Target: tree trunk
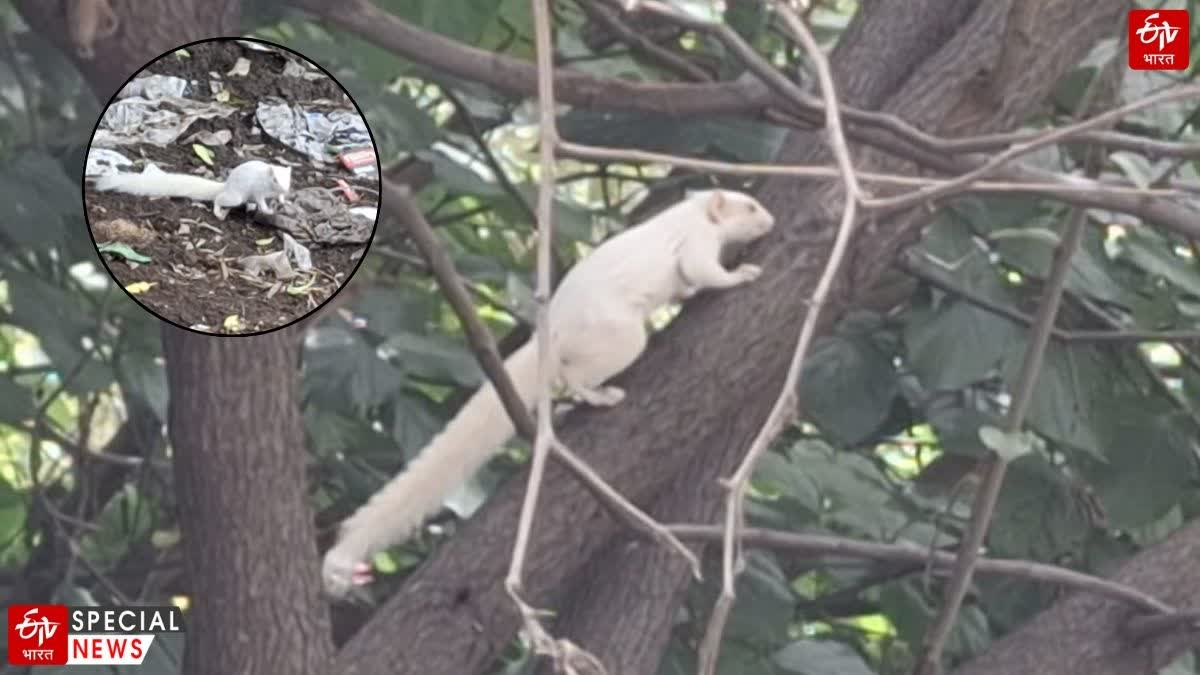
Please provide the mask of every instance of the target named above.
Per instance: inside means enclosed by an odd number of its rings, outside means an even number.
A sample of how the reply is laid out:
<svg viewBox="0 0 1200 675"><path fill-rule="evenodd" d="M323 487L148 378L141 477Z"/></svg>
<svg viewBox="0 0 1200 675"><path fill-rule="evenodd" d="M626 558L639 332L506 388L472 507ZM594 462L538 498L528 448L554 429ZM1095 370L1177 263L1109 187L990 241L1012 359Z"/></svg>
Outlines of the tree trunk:
<svg viewBox="0 0 1200 675"><path fill-rule="evenodd" d="M164 324L163 335L170 390L169 431L174 450L180 524L194 608L189 612L185 672L206 675L210 673L327 672L332 652L327 608L320 596L311 511L307 501L303 428L297 386L299 329L283 330L253 338L204 337ZM241 5L238 0L110 1L118 20L116 32L95 42L95 58L80 58L69 39L68 19L62 9L71 3L18 0L15 5L29 25L62 49L79 68L96 96L104 102L136 71L162 53L198 39L237 34Z"/></svg>
<svg viewBox="0 0 1200 675"><path fill-rule="evenodd" d="M186 570L194 591L185 661L185 673L327 673L333 649L315 557L315 534L307 498L304 441L297 380L299 332L290 328L248 339L203 336L171 327L163 330L170 393L169 428L175 454L174 467Z"/></svg>
<svg viewBox="0 0 1200 675"><path fill-rule="evenodd" d="M681 317L653 341L641 362L619 379L630 395L622 405L610 410L578 412L562 427L560 436L637 504L653 504L662 519L711 521L721 507L715 481L740 459L777 394L810 295L827 256L840 193L826 181L770 180L758 196L779 218L779 228L749 250L749 258L762 262L766 275L754 284L690 302ZM1126 4L1117 0L1000 1L924 0L900 3L864 2L832 55L842 99L894 113L931 132L948 135L1011 129L1032 112L1058 78L1081 60L1103 35L1115 35ZM688 576L679 559L646 543L632 542L590 495L552 462L547 474L526 577L527 599L566 614L554 627L598 654L612 672L653 673ZM478 672L495 658L518 627L503 585L524 480L509 483L420 569L341 654L346 672L454 673ZM915 214L885 222L864 223L850 253L848 268L822 318L825 329L850 302L860 302L874 278L904 244L915 240L924 219ZM780 157L783 162L806 162L827 158L820 135L793 133ZM860 169L915 171L909 164L859 148L855 155ZM1086 645L1058 642L1063 652Z"/></svg>
<svg viewBox="0 0 1200 675"><path fill-rule="evenodd" d="M241 0L83 0L79 2L49 2L45 0L16 0L14 4L28 25L58 47L76 66L101 102L106 102L132 74L159 55L196 40L238 34L242 5ZM70 39L72 19L65 12L66 8L73 5L98 6L109 5L116 17L116 30L109 36L97 35L92 56L82 56Z"/></svg>

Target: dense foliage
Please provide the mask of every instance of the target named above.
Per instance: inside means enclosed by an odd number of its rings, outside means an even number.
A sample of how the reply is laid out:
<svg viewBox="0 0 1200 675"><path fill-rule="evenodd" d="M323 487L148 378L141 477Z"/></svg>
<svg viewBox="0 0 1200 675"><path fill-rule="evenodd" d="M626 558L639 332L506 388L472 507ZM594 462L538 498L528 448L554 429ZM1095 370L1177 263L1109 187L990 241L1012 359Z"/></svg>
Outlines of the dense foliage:
<svg viewBox="0 0 1200 675"><path fill-rule="evenodd" d="M0 246L0 552L5 598L160 602L192 592L180 571L169 453L161 433L168 398L157 325L99 270L78 200L82 160L99 106L70 63L5 5L0 65ZM987 452L979 429L1000 426L1025 354L1031 324L1070 207L1054 200L1011 194L966 194L942 201L920 241L902 254L884 282L908 289L888 307L855 308L814 345L801 385L802 420L786 430L758 468L750 511L752 525L953 550L969 516L975 464ZM1117 212L1090 208L1085 242L1072 261L1063 305L1026 419L1039 443L1009 470L991 527L987 555L1045 562L1102 575L1200 514L1200 360L1200 248L1195 240ZM530 101L430 70L331 26L266 7L246 20L256 36L286 44L327 68L349 90L371 125L384 167L412 185L492 331L511 349L528 335L533 315L537 122ZM316 522L327 528L356 507L437 431L484 377L455 317L402 229L384 219L343 306L354 318L329 313L304 335L302 375ZM723 645L721 673L906 673L941 600L940 579L913 563L835 558L753 546ZM598 242L695 186L756 184L628 161L600 164L563 159L556 198L557 264L563 270ZM569 141L747 163L772 162L788 130L751 114L677 117L572 107L562 110L559 129ZM529 0L389 0L378 7L428 31L489 51L532 59ZM978 653L1060 597L1061 589L1026 576L980 576L952 636L948 655L956 663ZM612 37L583 2L556 2L558 63L590 74L646 81L677 79L681 74ZM525 462L528 447L519 441L461 491L427 533L377 560L385 593ZM1108 152L1099 178L1129 186L1178 187L1200 204L1200 158ZM660 673L694 672L695 651L721 578L714 565L707 581L692 585ZM1104 41L1064 79L1026 129L1067 124L1096 73L1126 48L1114 38ZM1121 133L1195 144L1200 102L1194 99L1142 109L1117 124ZM805 60L755 3L734 3L723 19L770 61L791 72ZM741 62L711 36L684 31L663 43L703 72L725 80L743 73ZM1105 109L1195 80L1195 66L1183 75L1124 70ZM1083 172L1084 155L1075 144L1060 144L1022 158L1028 166L1063 174ZM855 10L854 2L824 2L807 16L819 40L834 42ZM521 673L529 661L518 657L500 668ZM1195 672L1185 655L1171 672Z"/></svg>

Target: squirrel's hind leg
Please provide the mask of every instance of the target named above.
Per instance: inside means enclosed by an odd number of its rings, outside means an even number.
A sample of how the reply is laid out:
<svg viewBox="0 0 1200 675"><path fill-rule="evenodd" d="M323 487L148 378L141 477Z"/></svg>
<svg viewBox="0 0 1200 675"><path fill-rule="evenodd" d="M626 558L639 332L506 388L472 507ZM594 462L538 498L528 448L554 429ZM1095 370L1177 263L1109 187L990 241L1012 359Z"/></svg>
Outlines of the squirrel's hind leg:
<svg viewBox="0 0 1200 675"><path fill-rule="evenodd" d="M227 191L222 191L215 196L213 202L213 213L219 219L224 220L229 210L242 204L244 200L235 195Z"/></svg>
<svg viewBox="0 0 1200 675"><path fill-rule="evenodd" d="M559 359L559 376L568 393L594 406L608 407L621 403L626 393L619 387L601 385L607 380L623 371L637 359L645 348L647 337L644 323L637 317L603 318L593 316L586 320L587 325L562 333L557 352Z"/></svg>

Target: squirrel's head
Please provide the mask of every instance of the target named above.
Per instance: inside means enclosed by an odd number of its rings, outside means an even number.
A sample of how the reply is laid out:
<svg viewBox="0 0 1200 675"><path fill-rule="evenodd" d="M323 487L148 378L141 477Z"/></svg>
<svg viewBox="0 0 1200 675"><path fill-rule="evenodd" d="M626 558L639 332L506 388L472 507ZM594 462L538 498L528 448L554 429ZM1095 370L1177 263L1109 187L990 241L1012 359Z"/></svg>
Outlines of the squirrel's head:
<svg viewBox="0 0 1200 675"><path fill-rule="evenodd" d="M718 189L703 192L698 196L703 200L706 218L721 232L722 242L741 242L753 240L763 236L772 229L775 219L754 197L742 192Z"/></svg>

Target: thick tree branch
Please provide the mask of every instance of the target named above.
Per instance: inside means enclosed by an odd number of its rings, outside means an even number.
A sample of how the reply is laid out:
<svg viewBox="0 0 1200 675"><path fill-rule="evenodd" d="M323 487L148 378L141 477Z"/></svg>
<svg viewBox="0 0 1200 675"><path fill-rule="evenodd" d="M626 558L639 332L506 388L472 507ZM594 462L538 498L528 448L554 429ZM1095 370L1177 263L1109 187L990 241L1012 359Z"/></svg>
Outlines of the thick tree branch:
<svg viewBox="0 0 1200 675"><path fill-rule="evenodd" d="M443 73L486 84L506 93L530 96L536 95L536 66L526 61L472 47L414 26L364 0L344 3L329 3L318 0L292 0L292 6L305 10L333 25L347 30L399 55ZM685 84L640 83L627 80L597 77L568 69L557 69L554 84L558 102L590 108L614 108L679 116L722 113L755 112L765 107L770 99L767 89L751 79L732 82Z"/></svg>
<svg viewBox="0 0 1200 675"><path fill-rule="evenodd" d="M762 59L732 31L708 28L703 22L688 21L690 28L710 30L761 79L745 77L733 82L690 84L651 84L595 77L567 69L557 69L555 81L558 101L588 108L617 109L683 116L723 113L765 114L770 120L791 126L821 125L824 112L819 98L807 94ZM363 0L337 7L312 0L295 0L292 4L428 68L488 85L506 93L529 96L536 92L536 67L526 61L481 50L415 27ZM958 153L1009 148L1042 134L1035 131L1009 132L957 138L937 136L893 113L846 106L847 136L941 172L959 175L979 170L989 158ZM1194 208L1168 199L1128 193L1079 190L1078 180L1020 164L990 170L989 177L1011 183L1049 185L1036 191L1077 206L1108 209L1138 216L1188 236L1200 237L1200 225L1194 217ZM1149 152L1154 156L1193 157L1200 149L1197 144L1160 141L1106 131L1087 131L1071 139L1083 142L1102 140L1112 149ZM908 74L890 69L894 86Z"/></svg>
<svg viewBox="0 0 1200 675"><path fill-rule="evenodd" d="M1120 637L1132 617L1127 605L1090 593L1078 593L1056 604L991 646L985 653L954 671L953 675L1109 675L1151 675L1170 663L1184 650L1200 646L1200 631L1178 630L1135 645ZM1138 554L1121 567L1111 578L1116 583L1135 588L1153 597L1168 598L1179 608L1200 607L1200 568L1194 562L1200 554L1200 521L1195 521L1175 532L1165 541Z"/></svg>

